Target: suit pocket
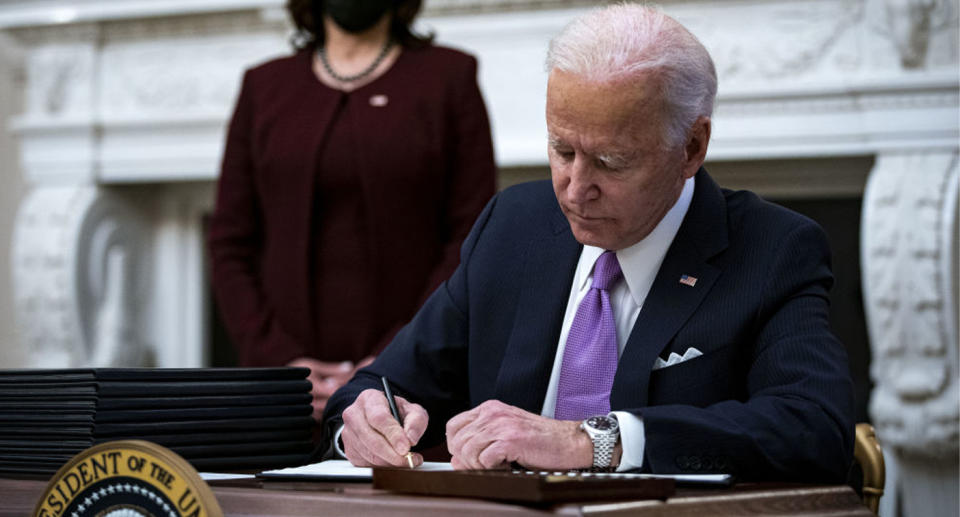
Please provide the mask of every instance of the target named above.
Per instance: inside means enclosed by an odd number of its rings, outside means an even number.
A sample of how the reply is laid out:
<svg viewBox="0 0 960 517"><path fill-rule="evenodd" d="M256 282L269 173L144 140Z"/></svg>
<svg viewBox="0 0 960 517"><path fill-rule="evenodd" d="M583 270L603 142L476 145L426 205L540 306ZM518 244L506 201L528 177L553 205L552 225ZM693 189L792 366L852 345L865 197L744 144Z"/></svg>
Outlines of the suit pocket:
<svg viewBox="0 0 960 517"><path fill-rule="evenodd" d="M670 366L652 371L650 377L648 405L680 404L704 407L719 401L733 398L737 388L734 384L738 368L735 362L737 354L735 345L726 345L713 348L698 357ZM704 350L698 346L694 348Z"/></svg>

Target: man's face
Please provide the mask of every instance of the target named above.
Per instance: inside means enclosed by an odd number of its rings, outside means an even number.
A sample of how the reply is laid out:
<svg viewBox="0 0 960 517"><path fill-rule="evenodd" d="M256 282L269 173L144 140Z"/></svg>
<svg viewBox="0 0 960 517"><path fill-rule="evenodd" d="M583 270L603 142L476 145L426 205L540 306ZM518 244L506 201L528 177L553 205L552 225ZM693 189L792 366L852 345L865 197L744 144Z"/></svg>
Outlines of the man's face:
<svg viewBox="0 0 960 517"><path fill-rule="evenodd" d="M644 77L609 83L595 83L569 73L555 70L551 73L548 86L546 116L549 138L549 157L555 194L577 241L609 250L622 249L640 241L652 231L678 198L687 175L692 175L682 146L668 150L663 146L660 110L661 102L656 77Z"/></svg>

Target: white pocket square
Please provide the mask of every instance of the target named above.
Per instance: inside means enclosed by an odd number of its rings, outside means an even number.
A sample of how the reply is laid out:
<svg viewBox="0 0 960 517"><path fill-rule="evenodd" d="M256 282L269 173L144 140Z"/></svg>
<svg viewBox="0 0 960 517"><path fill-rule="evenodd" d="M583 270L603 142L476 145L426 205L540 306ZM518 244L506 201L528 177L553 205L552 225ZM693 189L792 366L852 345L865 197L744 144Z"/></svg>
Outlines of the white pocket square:
<svg viewBox="0 0 960 517"><path fill-rule="evenodd" d="M656 370L676 365L703 355L701 351L693 347L687 349L682 356L674 352L671 353L666 361L659 357L658 356L653 366L652 370Z"/></svg>

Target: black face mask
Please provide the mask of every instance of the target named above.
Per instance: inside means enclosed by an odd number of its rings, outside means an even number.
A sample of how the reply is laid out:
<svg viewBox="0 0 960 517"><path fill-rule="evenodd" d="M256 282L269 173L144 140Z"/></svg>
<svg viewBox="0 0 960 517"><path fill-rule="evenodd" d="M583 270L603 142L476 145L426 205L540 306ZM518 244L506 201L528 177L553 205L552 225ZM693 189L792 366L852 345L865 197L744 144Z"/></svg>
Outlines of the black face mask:
<svg viewBox="0 0 960 517"><path fill-rule="evenodd" d="M331 17L335 23L347 32L356 33L362 32L370 28L389 10L393 7L393 0L323 0L323 11ZM316 2L315 5L322 2Z"/></svg>

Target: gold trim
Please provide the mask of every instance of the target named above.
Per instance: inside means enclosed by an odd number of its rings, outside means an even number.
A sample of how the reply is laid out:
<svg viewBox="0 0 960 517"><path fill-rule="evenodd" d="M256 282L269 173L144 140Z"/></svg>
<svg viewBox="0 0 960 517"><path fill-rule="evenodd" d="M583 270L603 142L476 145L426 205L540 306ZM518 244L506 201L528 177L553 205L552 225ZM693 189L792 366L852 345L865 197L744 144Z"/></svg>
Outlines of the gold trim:
<svg viewBox="0 0 960 517"><path fill-rule="evenodd" d="M32 515L36 517L62 517L69 506L92 484L116 477L128 477L137 479L149 485L172 502L177 514L186 517L222 517L223 513L210 488L189 463L171 450L150 442L139 440L123 440L104 443L88 448L75 456L56 472L48 484Z"/></svg>
<svg viewBox="0 0 960 517"><path fill-rule="evenodd" d="M863 474L862 501L875 515L878 511L879 501L884 492L885 480L885 466L882 449L877 438L873 427L866 423L858 423L855 430L855 449L854 453L855 459L860 466Z"/></svg>

